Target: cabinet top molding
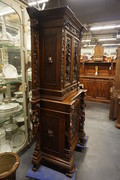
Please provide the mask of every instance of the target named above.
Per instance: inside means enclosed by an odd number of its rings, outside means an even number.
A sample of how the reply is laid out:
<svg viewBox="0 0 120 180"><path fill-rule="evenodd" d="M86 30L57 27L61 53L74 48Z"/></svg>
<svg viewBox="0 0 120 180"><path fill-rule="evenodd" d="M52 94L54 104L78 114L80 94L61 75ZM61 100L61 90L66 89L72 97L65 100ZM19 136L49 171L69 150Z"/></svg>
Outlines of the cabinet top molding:
<svg viewBox="0 0 120 180"><path fill-rule="evenodd" d="M76 17L74 13L73 14L72 10L67 6L63 7L55 8L47 9L42 11L37 9L34 7L27 7L27 10L29 15L32 21L33 20L35 19L42 23L45 21L43 20L48 20L48 21L52 19L52 20L59 19L66 19L73 23L79 30L83 30L85 28L81 23Z"/></svg>

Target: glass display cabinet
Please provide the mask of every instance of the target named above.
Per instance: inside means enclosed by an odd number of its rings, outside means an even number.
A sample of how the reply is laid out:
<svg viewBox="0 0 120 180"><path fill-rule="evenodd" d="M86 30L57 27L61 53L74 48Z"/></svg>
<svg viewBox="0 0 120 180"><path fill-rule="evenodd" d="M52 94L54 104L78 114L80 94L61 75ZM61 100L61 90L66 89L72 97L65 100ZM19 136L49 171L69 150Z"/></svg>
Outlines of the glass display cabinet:
<svg viewBox="0 0 120 180"><path fill-rule="evenodd" d="M29 89L29 81L31 78L31 72L28 64L26 39L27 35L27 24L28 22L26 8L22 3L15 1L11 0L11 1L6 0L0 2L0 153L8 151L19 152L30 143L31 139L31 134L30 136L31 128L29 109L30 105L29 100L30 94Z"/></svg>

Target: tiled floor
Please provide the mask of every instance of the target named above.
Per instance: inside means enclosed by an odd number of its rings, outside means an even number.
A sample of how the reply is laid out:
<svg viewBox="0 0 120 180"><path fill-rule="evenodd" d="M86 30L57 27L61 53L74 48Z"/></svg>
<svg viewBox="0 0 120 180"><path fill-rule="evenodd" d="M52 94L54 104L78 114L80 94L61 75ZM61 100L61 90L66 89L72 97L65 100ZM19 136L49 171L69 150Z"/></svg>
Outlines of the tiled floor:
<svg viewBox="0 0 120 180"><path fill-rule="evenodd" d="M85 131L86 133L89 137L86 150L85 150L81 152L75 151L74 154L77 170L76 180L120 180L120 130L114 127L114 121L110 121L109 118L109 105L107 104L97 103L91 102L87 102L86 113ZM27 150L24 154L20 156L21 162L21 163L16 173L17 177L15 178L18 180L29 180L25 176L29 168L31 163L31 159L34 148L34 144L30 149Z"/></svg>

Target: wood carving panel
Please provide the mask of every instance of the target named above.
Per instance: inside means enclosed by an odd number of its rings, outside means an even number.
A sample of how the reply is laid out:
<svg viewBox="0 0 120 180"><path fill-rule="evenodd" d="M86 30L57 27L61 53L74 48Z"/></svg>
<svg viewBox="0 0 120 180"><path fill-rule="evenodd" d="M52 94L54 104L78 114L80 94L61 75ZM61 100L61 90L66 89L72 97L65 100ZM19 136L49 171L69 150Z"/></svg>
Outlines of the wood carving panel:
<svg viewBox="0 0 120 180"><path fill-rule="evenodd" d="M61 64L61 85L63 89L65 84L63 83L65 83L64 76L64 64L65 50L65 31L62 27L62 51Z"/></svg>
<svg viewBox="0 0 120 180"><path fill-rule="evenodd" d="M72 41L71 37L67 36L66 41L66 56L65 71L65 75L66 83L70 83L71 81L71 67L72 53L71 48L72 50Z"/></svg>
<svg viewBox="0 0 120 180"><path fill-rule="evenodd" d="M73 65L73 81L77 81L79 76L79 65L78 67L79 63L79 42L75 41L74 42L74 52Z"/></svg>
<svg viewBox="0 0 120 180"><path fill-rule="evenodd" d="M79 121L80 113L79 102L75 108L75 110L72 116L72 138L74 138L74 137L78 131L79 129Z"/></svg>

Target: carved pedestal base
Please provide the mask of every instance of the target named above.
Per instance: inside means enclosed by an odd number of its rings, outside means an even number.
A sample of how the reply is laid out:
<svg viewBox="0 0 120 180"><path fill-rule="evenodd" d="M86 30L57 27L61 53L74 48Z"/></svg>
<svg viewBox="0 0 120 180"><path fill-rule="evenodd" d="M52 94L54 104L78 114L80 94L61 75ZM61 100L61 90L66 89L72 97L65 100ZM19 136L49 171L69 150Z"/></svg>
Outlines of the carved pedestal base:
<svg viewBox="0 0 120 180"><path fill-rule="evenodd" d="M37 170L40 166L40 164L46 165L50 167L51 168L58 170L64 173L69 177L72 177L75 169L73 155L68 162L68 160L66 160L56 157L55 156L44 153L40 154L42 155L38 157L38 155L36 151L35 151L33 155L32 164L33 162L33 169L31 170L36 171L37 171Z"/></svg>
<svg viewBox="0 0 120 180"><path fill-rule="evenodd" d="M54 169L58 170L66 174L67 176L72 177L75 169L74 163L74 159L73 156L71 157L69 161L61 158L56 157L52 155L49 155L45 153L42 153L42 163L45 165L49 166Z"/></svg>

